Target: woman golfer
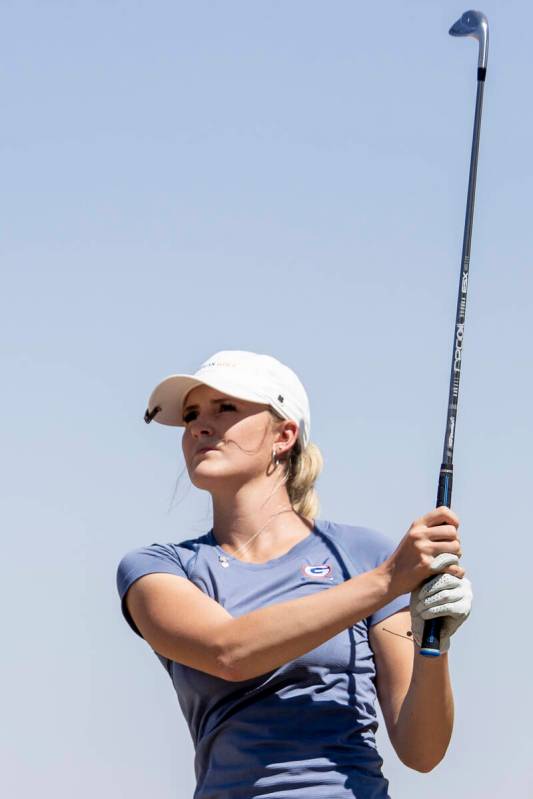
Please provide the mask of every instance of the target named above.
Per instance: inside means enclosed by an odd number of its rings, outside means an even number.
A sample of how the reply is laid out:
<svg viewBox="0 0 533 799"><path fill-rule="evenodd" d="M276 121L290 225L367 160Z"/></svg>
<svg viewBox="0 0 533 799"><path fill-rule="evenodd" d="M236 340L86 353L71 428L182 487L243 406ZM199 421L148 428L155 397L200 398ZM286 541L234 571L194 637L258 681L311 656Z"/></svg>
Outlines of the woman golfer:
<svg viewBox="0 0 533 799"><path fill-rule="evenodd" d="M146 640L170 675L195 746L196 799L386 799L389 795L374 737L377 726L375 701L378 697L392 744L403 764L422 772L430 771L444 756L452 732L453 702L446 654L434 659L420 656L418 651L425 617L445 615L440 650L447 652L451 635L470 613L471 589L458 560L461 554L457 515L443 506L416 519L395 550L387 538L374 530L316 518L319 504L313 487L323 464L319 450L309 439L310 415L306 391L293 371L271 356L241 351L221 351L210 357L194 375L173 375L160 382L151 395L145 420L183 427L182 448L191 483L212 495L213 527L202 536L177 543L156 543L127 552L118 565L117 583L123 612L132 629Z"/></svg>

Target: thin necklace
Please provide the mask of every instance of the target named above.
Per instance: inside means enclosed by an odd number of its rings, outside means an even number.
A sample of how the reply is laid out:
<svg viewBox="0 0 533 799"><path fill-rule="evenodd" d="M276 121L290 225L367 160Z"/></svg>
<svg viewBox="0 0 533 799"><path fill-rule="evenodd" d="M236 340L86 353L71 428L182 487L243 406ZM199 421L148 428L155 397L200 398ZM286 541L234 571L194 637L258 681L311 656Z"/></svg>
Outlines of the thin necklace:
<svg viewBox="0 0 533 799"><path fill-rule="evenodd" d="M293 511L292 506L291 508L284 510L278 512L272 515L267 521L265 525L257 532L243 545L237 549L232 557L235 557L235 555L248 546L265 528L274 516L280 515L280 514ZM230 564L226 556L222 553L223 551L217 543L217 547L220 551L218 558L219 562L223 568L228 568ZM214 533L213 536L214 539Z"/></svg>

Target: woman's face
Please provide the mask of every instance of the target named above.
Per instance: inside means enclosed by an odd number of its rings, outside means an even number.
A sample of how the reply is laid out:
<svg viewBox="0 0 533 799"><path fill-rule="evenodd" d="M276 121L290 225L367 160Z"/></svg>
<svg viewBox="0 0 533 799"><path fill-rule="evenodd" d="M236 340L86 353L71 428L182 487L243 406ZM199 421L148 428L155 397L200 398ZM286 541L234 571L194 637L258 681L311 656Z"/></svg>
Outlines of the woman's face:
<svg viewBox="0 0 533 799"><path fill-rule="evenodd" d="M185 426L182 442L184 456L191 481L196 487L208 489L218 478L237 478L244 482L255 477L264 476L272 457L272 449L275 442L285 450L289 444L295 442L298 431L297 422L285 420L278 426L272 428L272 417L267 405L238 399L206 386L198 386L190 391L184 400L183 415ZM211 447L206 451L199 451L205 447Z"/></svg>

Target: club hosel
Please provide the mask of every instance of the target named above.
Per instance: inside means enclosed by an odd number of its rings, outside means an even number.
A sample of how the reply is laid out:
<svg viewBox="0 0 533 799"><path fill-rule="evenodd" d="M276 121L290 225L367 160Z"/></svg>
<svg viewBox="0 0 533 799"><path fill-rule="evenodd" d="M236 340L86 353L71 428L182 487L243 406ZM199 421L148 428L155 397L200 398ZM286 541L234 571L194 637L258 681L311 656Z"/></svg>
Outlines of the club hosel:
<svg viewBox="0 0 533 799"><path fill-rule="evenodd" d="M445 506L449 508L451 505L451 501L453 481L453 464L446 464L442 463L440 468L439 477L436 507Z"/></svg>

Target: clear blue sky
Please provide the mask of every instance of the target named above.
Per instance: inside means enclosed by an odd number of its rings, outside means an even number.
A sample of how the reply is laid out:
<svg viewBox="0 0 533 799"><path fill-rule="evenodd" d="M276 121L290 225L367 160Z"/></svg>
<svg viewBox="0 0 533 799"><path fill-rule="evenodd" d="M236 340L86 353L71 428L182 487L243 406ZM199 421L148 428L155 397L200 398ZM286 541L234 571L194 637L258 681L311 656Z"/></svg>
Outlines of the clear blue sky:
<svg viewBox="0 0 533 799"><path fill-rule="evenodd" d="M442 446L474 104L477 44L448 37L447 30L467 7L453 2L220 2L148 0L4 2L0 13L0 66L2 75L1 312L3 463L1 468L3 545L2 776L6 796L92 799L95 794L132 799L190 797L194 784L192 744L168 677L147 645L133 635L121 616L114 581L117 562L128 549L158 541L180 541L210 529L210 498L189 485L180 448L180 431L142 422L149 391L167 374L192 370L218 349L246 349L276 355L299 374L311 396L311 437L322 449L326 466L318 484L322 518L378 528L398 541L414 518L433 508ZM483 7L491 27L455 460L454 510L460 515L466 567L476 595L472 617L452 641L451 664L457 706L454 738L445 761L430 775L412 773L398 762L381 728L379 740L394 797L492 799L533 793L529 612L526 599L533 553L531 530L531 222L533 113L530 98L532 6L525 2L485 0Z"/></svg>

